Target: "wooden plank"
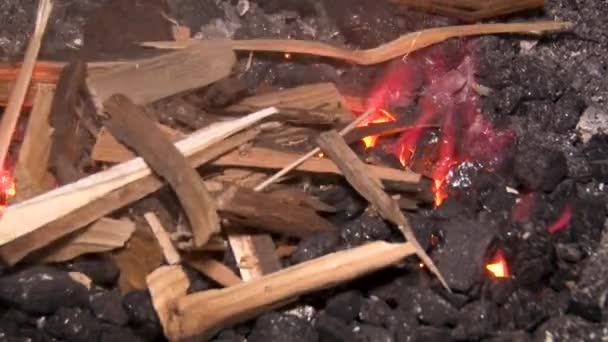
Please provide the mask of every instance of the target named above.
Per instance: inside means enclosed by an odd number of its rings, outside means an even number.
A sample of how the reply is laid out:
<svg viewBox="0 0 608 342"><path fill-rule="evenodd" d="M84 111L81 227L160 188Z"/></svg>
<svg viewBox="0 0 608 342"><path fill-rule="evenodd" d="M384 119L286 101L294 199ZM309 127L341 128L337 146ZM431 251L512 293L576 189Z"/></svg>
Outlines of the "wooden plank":
<svg viewBox="0 0 608 342"><path fill-rule="evenodd" d="M416 250L416 253L428 268L432 272L436 275L445 288L449 290L447 283L433 262L424 249L418 242L413 232L411 225L401 211L397 202L393 199L383 190L378 181L369 175L365 170L366 166L348 146L342 137L335 131L330 131L321 134L317 141L323 151L340 169L344 173L345 177L354 189L374 206L384 218L394 223Z"/></svg>
<svg viewBox="0 0 608 342"><path fill-rule="evenodd" d="M104 124L112 134L139 154L155 173L167 180L177 195L190 222L195 247L199 248L206 244L211 235L219 233L221 228L216 203L207 190L198 172L190 165L188 161L144 112L126 96L115 94L104 102L104 110L110 117Z"/></svg>
<svg viewBox="0 0 608 342"><path fill-rule="evenodd" d="M229 75L236 61L236 56L228 44L219 42L206 46L193 46L182 51L174 52L145 60L128 63L97 75L89 76L86 82L95 102L99 107L112 95L116 93L124 94L137 104L147 104L175 94L203 87Z"/></svg>

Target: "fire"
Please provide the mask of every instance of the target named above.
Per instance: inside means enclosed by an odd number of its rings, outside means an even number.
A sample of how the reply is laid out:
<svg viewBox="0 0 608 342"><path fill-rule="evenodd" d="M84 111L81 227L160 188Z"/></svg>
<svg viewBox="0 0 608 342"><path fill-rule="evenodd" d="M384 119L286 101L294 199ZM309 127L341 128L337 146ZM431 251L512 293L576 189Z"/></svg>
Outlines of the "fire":
<svg viewBox="0 0 608 342"><path fill-rule="evenodd" d="M12 175L9 171L5 170L0 170L0 214L3 212L9 200L16 195L16 187L14 179Z"/></svg>
<svg viewBox="0 0 608 342"><path fill-rule="evenodd" d="M441 179L435 179L434 182L434 190L435 198L434 202L436 207L439 207L448 196L447 197L447 193L445 190L442 186L445 180Z"/></svg>
<svg viewBox="0 0 608 342"><path fill-rule="evenodd" d="M394 121L396 120L393 114L384 109L379 109L377 114L371 117L371 119L363 122L358 127L363 127L373 123L382 123ZM378 138L378 136L369 136L362 139L366 149L375 146Z"/></svg>
<svg viewBox="0 0 608 342"><path fill-rule="evenodd" d="M486 269L492 273L494 277L500 278L504 278L509 277L509 273L507 264L506 259L502 250L498 249L495 253L492 259L492 262L486 265Z"/></svg>

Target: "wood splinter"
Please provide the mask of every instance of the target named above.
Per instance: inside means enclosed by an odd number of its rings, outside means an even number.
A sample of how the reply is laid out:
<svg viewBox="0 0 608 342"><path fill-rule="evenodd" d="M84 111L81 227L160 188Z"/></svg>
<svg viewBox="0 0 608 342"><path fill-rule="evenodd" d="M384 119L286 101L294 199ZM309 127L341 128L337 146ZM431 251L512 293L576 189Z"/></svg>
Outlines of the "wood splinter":
<svg viewBox="0 0 608 342"><path fill-rule="evenodd" d="M147 117L143 110L124 95L114 94L104 104L104 109L110 116L105 125L115 137L138 153L155 172L167 180L178 196L191 225L193 236L194 246L198 248L204 246L212 234L220 233L220 222L215 201L208 192L200 176L188 161L170 141L152 120Z"/></svg>
<svg viewBox="0 0 608 342"><path fill-rule="evenodd" d="M382 189L379 180L367 174L365 165L350 148L336 131L330 131L321 134L317 140L317 142L325 154L337 165L353 188L374 206L383 217L396 225L408 241L415 247L416 253L432 273L436 275L444 287L449 290L448 284L424 249L418 242L408 221L401 211L397 202L393 199Z"/></svg>

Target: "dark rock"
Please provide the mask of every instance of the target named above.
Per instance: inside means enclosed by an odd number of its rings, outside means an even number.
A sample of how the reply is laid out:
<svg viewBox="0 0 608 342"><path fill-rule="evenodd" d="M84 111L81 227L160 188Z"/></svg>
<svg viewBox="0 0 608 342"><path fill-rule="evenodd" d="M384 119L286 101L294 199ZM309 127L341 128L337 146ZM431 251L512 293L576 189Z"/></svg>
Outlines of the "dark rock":
<svg viewBox="0 0 608 342"><path fill-rule="evenodd" d="M252 332L248 339L249 342L315 342L319 340L318 334L310 323L302 319L292 315L271 312L258 317Z"/></svg>
<svg viewBox="0 0 608 342"><path fill-rule="evenodd" d="M608 152L608 134L596 134L590 139L584 147L584 152L591 165L593 178L599 182L608 183L608 164L607 160Z"/></svg>
<svg viewBox="0 0 608 342"><path fill-rule="evenodd" d="M315 321L315 327L319 335L319 340L323 342L350 342L355 340L355 336L351 328L345 323L341 320L332 316L322 313L317 318Z"/></svg>
<svg viewBox="0 0 608 342"><path fill-rule="evenodd" d="M87 289L81 284L73 280L68 273L49 267L32 267L17 273L0 278L0 301L8 304L26 312L32 314L49 314L55 312L60 306L75 306L87 304Z"/></svg>
<svg viewBox="0 0 608 342"><path fill-rule="evenodd" d="M338 232L321 232L309 236L302 239L298 245L297 250L291 255L290 259L292 263L297 264L306 261L311 260L335 251L340 244L341 240L340 236Z"/></svg>
<svg viewBox="0 0 608 342"><path fill-rule="evenodd" d="M443 224L443 245L433 253L439 269L445 277L449 287L454 290L465 292L472 288L474 284L482 282L485 272L483 267L488 249L495 238L495 233L492 228L473 220L459 219L450 220Z"/></svg>
<svg viewBox="0 0 608 342"><path fill-rule="evenodd" d="M583 251L588 255L593 253L599 241L602 240L602 233L606 217L606 202L602 197L586 196L575 201L572 211L572 216L568 226L565 230L570 237L570 241L579 243Z"/></svg>
<svg viewBox="0 0 608 342"><path fill-rule="evenodd" d="M513 279L507 278L500 278L492 277L487 280L486 281L484 289L484 297L490 299L493 303L500 304L504 304L516 289L516 283Z"/></svg>
<svg viewBox="0 0 608 342"><path fill-rule="evenodd" d="M527 332L523 331L510 331L506 332L502 332L498 333L491 337L483 340L486 342L530 342L531 338Z"/></svg>
<svg viewBox="0 0 608 342"><path fill-rule="evenodd" d="M500 115L508 115L512 114L520 103L525 94L525 90L521 86L517 85L513 85L505 88L499 91L493 96L495 109Z"/></svg>
<svg viewBox="0 0 608 342"><path fill-rule="evenodd" d="M419 326L413 333L413 337L411 341L414 342L442 342L451 341L450 330L446 328L441 328L425 326Z"/></svg>
<svg viewBox="0 0 608 342"><path fill-rule="evenodd" d="M578 244L563 244L559 243L555 245L556 255L561 260L571 263L575 263L580 261L584 257L584 253L579 248Z"/></svg>
<svg viewBox="0 0 608 342"><path fill-rule="evenodd" d="M598 322L608 317L608 280L606 276L608 273L608 265L605 260L608 260L608 233L604 233L604 236L597 249L585 262L582 272L581 278L572 292L572 301L569 311L587 319Z"/></svg>
<svg viewBox="0 0 608 342"><path fill-rule="evenodd" d="M68 341L83 342L97 341L102 331L102 326L101 322L94 318L89 311L78 308L70 308L62 307L54 314L48 317L44 324L44 329L50 334L58 338L63 339Z"/></svg>
<svg viewBox="0 0 608 342"><path fill-rule="evenodd" d="M513 293L513 294L503 306L503 315L501 315L502 325L511 328L521 329L529 331L544 321L550 316L551 306L547 306L546 299L545 301L542 297L544 293L535 294L530 291L520 289Z"/></svg>
<svg viewBox="0 0 608 342"><path fill-rule="evenodd" d="M360 292L354 290L339 294L333 298L329 299L325 308L326 313L342 320L346 323L350 323L356 318L360 311L364 298Z"/></svg>
<svg viewBox="0 0 608 342"><path fill-rule="evenodd" d="M152 302L149 292L144 290L136 290L128 293L123 297L123 306L129 317L129 321L130 325L135 326L139 335L147 340L152 340L162 335L162 331L158 317L154 308Z"/></svg>
<svg viewBox="0 0 608 342"><path fill-rule="evenodd" d="M585 102L573 91L568 91L556 102L554 115L549 127L553 131L559 133L567 133L577 125L585 107Z"/></svg>
<svg viewBox="0 0 608 342"><path fill-rule="evenodd" d="M553 271L554 253L553 244L550 236L543 232L539 233L532 233L526 240L518 240L505 245L506 250L506 257L510 270L520 286L533 288L537 287L541 280ZM546 228L542 227L543 231Z"/></svg>
<svg viewBox="0 0 608 342"><path fill-rule="evenodd" d="M111 326L107 326L103 328L99 342L120 342L124 341L133 342L143 342L146 341L135 334L130 330L126 328L123 328Z"/></svg>
<svg viewBox="0 0 608 342"><path fill-rule="evenodd" d="M216 342L246 342L246 338L239 334L235 331L232 329L224 329L211 341Z"/></svg>
<svg viewBox="0 0 608 342"><path fill-rule="evenodd" d="M356 219L346 223L341 230L341 237L349 247L356 247L366 242L378 240L386 240L390 238L392 231L381 217L377 216L372 216L366 212Z"/></svg>
<svg viewBox="0 0 608 342"><path fill-rule="evenodd" d="M608 331L603 324L592 323L576 316L565 315L561 316L555 317L546 322L535 331L534 338L535 341L545 341L549 340L556 341L603 341L608 339Z"/></svg>
<svg viewBox="0 0 608 342"><path fill-rule="evenodd" d="M431 289L425 289L420 293L420 297L414 309L417 313L419 320L433 326L439 327L456 323L458 316L458 311L445 299Z"/></svg>
<svg viewBox="0 0 608 342"><path fill-rule="evenodd" d="M96 285L108 287L114 286L120 274L120 270L115 264L112 258L106 254L97 254L95 255L86 255L77 258L66 265L69 270L82 273L88 276Z"/></svg>
<svg viewBox="0 0 608 342"><path fill-rule="evenodd" d="M5 311L0 318L0 336L18 336L18 333L20 326L25 326L29 324L31 319L25 313L13 309L9 309L6 313Z"/></svg>
<svg viewBox="0 0 608 342"><path fill-rule="evenodd" d="M337 210L339 216L345 216L342 218L349 220L361 215L367 206L367 202L363 200L353 192L353 190L342 185L336 184L313 189L313 194L318 197L322 201L333 207Z"/></svg>
<svg viewBox="0 0 608 342"><path fill-rule="evenodd" d="M386 329L379 327L370 325L362 324L357 324L352 329L354 333L355 337L354 341L359 342L394 342L395 339L392 333Z"/></svg>
<svg viewBox="0 0 608 342"><path fill-rule="evenodd" d="M541 61L533 57L519 56L513 62L513 66L517 69L513 75L513 82L521 86L524 90L524 99L550 99L554 100L563 93L564 82L554 72L542 65Z"/></svg>
<svg viewBox="0 0 608 342"><path fill-rule="evenodd" d="M390 317L395 315L393 309L385 302L377 298L373 297L374 298L365 298L361 304L359 313L358 317L361 322L383 327L387 327L390 320L396 320L396 318L390 319Z"/></svg>
<svg viewBox="0 0 608 342"><path fill-rule="evenodd" d="M525 189L533 191L539 191L551 192L567 175L568 170L567 168L566 159L562 153L555 150L550 150L532 143L524 141L519 143L514 163L514 169L515 177Z"/></svg>
<svg viewBox="0 0 608 342"><path fill-rule="evenodd" d="M494 331L498 320L498 314L496 305L494 303L486 301L476 301L464 307L460 312L460 316L456 327L452 333L453 337L459 340L476 340L487 336Z"/></svg>
<svg viewBox="0 0 608 342"><path fill-rule="evenodd" d="M129 318L122 304L122 296L118 290L113 290L108 292L101 291L94 293L89 296L89 304L92 311L97 318L101 320L115 325L122 326L128 323Z"/></svg>

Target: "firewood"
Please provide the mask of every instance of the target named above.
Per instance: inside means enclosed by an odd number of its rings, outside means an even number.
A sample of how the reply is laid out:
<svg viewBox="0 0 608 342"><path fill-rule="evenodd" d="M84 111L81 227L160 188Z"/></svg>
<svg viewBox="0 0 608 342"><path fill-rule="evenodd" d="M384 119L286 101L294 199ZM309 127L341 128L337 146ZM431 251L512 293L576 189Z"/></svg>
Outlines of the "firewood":
<svg viewBox="0 0 608 342"><path fill-rule="evenodd" d="M352 115L340 93L333 83L318 83L262 94L247 98L238 103L227 108L228 112L249 112L272 106L277 108L281 111L274 119L299 124L324 125L332 125L337 123L348 122L352 121Z"/></svg>
<svg viewBox="0 0 608 342"><path fill-rule="evenodd" d="M259 231L281 234L287 236L303 237L316 232L333 231L337 229L333 224L320 216L312 209L283 201L280 197L253 191L245 188L233 186L222 194L217 202L222 217L246 227L255 228Z"/></svg>
<svg viewBox="0 0 608 342"><path fill-rule="evenodd" d="M156 215L152 212L147 212L149 213L144 214L144 217L150 227L152 232L156 238L163 253L165 260L168 264L173 265L180 263L181 259L180 255L175 248L168 233L162 225L160 221Z"/></svg>
<svg viewBox="0 0 608 342"><path fill-rule="evenodd" d="M37 88L33 106L30 115L26 129L24 138L20 148L18 160L15 166L14 173L17 193L14 202L19 202L30 198L45 192L49 188L46 182L47 173L50 149L49 150L52 131L48 121L52 102L55 94L55 85L39 84Z"/></svg>
<svg viewBox="0 0 608 342"><path fill-rule="evenodd" d="M0 223L0 257L4 262L13 265L29 253L73 232L113 211L141 198L161 187L164 183L150 172L140 157L107 170L82 179L75 183L61 187L18 204L8 206ZM217 157L252 139L257 133L253 131L248 131L227 139L226 137L246 128L264 118L276 113L276 109L268 109L234 121L214 124L177 143L184 154L191 155L191 164L197 166ZM79 202L65 201L59 198L75 197Z"/></svg>
<svg viewBox="0 0 608 342"><path fill-rule="evenodd" d="M111 256L113 261L120 270L120 275L118 281L118 285L122 293L125 294L133 290L142 290L147 288L146 277L152 272L163 264L163 254L155 238L148 234L138 227L124 248L112 252Z"/></svg>
<svg viewBox="0 0 608 342"><path fill-rule="evenodd" d="M203 256L194 254L187 257L187 263L192 267L217 283L224 287L233 286L242 283L242 279L238 277L235 273L222 263L208 256Z"/></svg>
<svg viewBox="0 0 608 342"><path fill-rule="evenodd" d="M53 6L51 0L40 0L37 13L34 32L31 38L25 53L23 65L19 72L14 86L9 97L7 106L0 121L0 167L3 167L9 148L21 111L22 106L29 88L34 67L37 59L41 44Z"/></svg>
<svg viewBox="0 0 608 342"><path fill-rule="evenodd" d="M225 230L228 234L229 243L232 250L243 281L248 281L279 271L282 267L278 258L274 255L275 245L271 236L267 234L252 234L236 227L227 226Z"/></svg>
<svg viewBox="0 0 608 342"><path fill-rule="evenodd" d="M477 1L465 0L433 0L429 1L411 0L391 0L394 2L403 4L415 9L439 15L457 18L464 21L472 22L506 15L526 10L538 8L542 8L545 4L545 0L481 0Z"/></svg>
<svg viewBox="0 0 608 342"><path fill-rule="evenodd" d="M191 225L195 247L201 247L209 240L210 236L220 232L220 223L215 202L208 192L196 170L192 168L188 161L144 112L128 98L123 95L115 94L104 102L104 110L111 116L104 124L114 136L137 152L152 169L157 174L167 180L177 195Z"/></svg>
<svg viewBox="0 0 608 342"><path fill-rule="evenodd" d="M419 128L431 128L440 127L437 125L424 125L414 126L410 123L396 122L386 122L382 123L372 123L366 126L357 127L348 134L344 136L345 141L349 144L359 141L366 137L373 136L385 136L397 134L410 129Z"/></svg>
<svg viewBox="0 0 608 342"><path fill-rule="evenodd" d="M85 254L105 252L120 248L124 246L126 242L132 235L135 229L135 224L131 221L127 219L118 220L107 218L102 218L84 229L73 234L52 244L43 250L41 254L35 259L44 262L58 262L70 260Z"/></svg>
<svg viewBox="0 0 608 342"><path fill-rule="evenodd" d="M424 249L417 240L413 232L411 225L401 211L397 202L393 199L382 189L377 180L370 176L365 170L365 165L348 146L340 135L335 131L330 131L321 134L317 141L322 150L342 171L348 181L357 192L375 207L384 218L394 223L416 250L416 253L428 268L432 272L436 275L442 284L449 290L449 288L443 277L433 262Z"/></svg>
<svg viewBox="0 0 608 342"><path fill-rule="evenodd" d="M168 337L169 331L169 327L173 326L174 322L173 308L175 303L178 298L185 296L190 285L189 278L181 266L163 266L148 275L146 279L154 307L164 331Z"/></svg>
<svg viewBox="0 0 608 342"><path fill-rule="evenodd" d="M89 76L87 80L87 84L96 104L101 106L112 94L119 93L124 94L137 104L147 104L175 94L194 89L203 87L229 75L236 61L236 56L227 43L215 43L207 46L193 46L182 51L174 52L145 60L128 63L97 75Z"/></svg>
<svg viewBox="0 0 608 342"><path fill-rule="evenodd" d="M314 41L305 41L290 39L277 40L273 39L233 40L228 42L234 50L245 51L261 51L313 55L334 58L361 65L369 65L381 63L410 53L417 50L439 43L451 38L506 33L536 34L540 32L561 30L570 27L570 22L541 21L532 23L488 24L481 24L439 27L406 34L395 40L368 50L352 50ZM216 41L189 40L185 41L146 42L141 45L162 49L182 49L194 45L215 45Z"/></svg>
<svg viewBox="0 0 608 342"><path fill-rule="evenodd" d="M51 109L50 120L53 130L50 155L49 166L52 171L61 185L76 181L81 177L80 171L74 166L80 156L83 147L79 138L77 116L75 115L77 102L86 76L86 64L80 60L75 60L64 67L60 75L57 86Z"/></svg>
<svg viewBox="0 0 608 342"><path fill-rule="evenodd" d="M410 243L394 244L383 242L374 242L363 246L331 254L281 270L277 272L233 286L219 290L204 291L178 298L174 304L169 326L165 330L169 339L173 341L194 339L207 340L222 328L246 321L268 310L271 306L297 296L340 284L392 265L414 253L414 248Z"/></svg>

